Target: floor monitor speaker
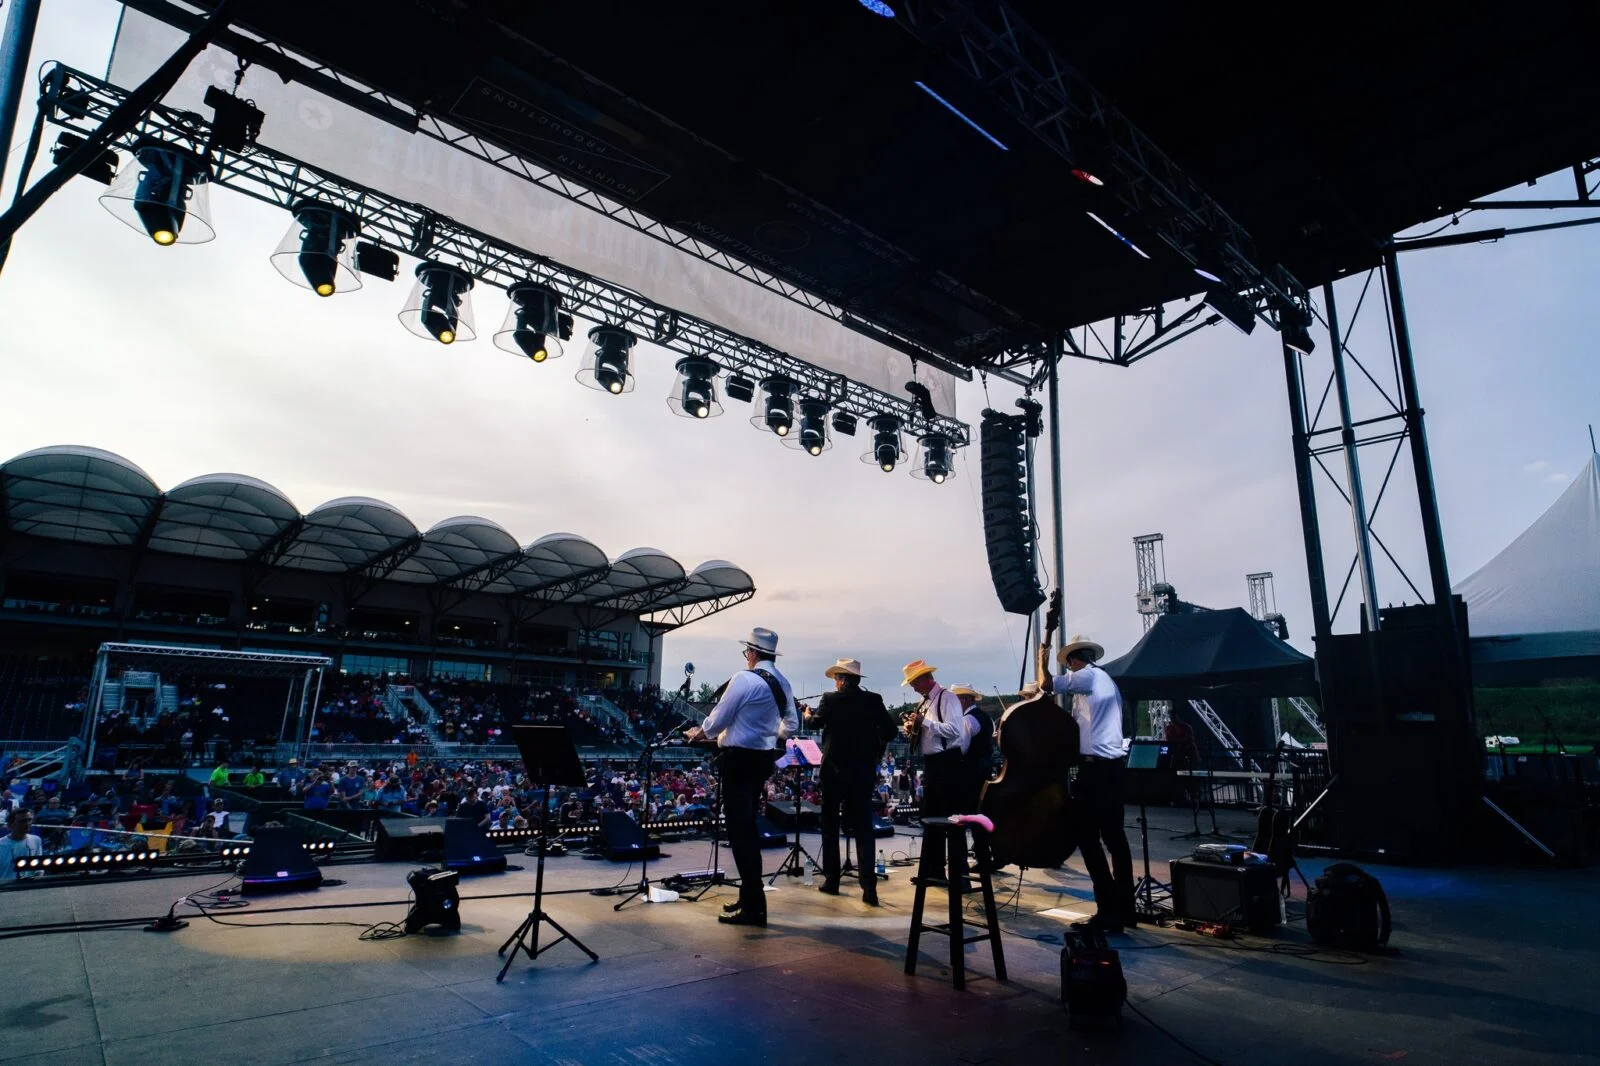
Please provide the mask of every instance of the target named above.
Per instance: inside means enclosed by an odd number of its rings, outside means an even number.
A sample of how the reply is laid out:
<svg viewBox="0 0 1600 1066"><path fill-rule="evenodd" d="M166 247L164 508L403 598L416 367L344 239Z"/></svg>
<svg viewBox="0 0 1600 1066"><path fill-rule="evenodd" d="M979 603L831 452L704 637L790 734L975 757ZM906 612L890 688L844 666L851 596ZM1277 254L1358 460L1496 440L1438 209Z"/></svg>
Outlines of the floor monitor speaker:
<svg viewBox="0 0 1600 1066"><path fill-rule="evenodd" d="M241 873L242 893L248 895L267 892L312 889L318 888L324 878L303 845L305 839L298 830L280 827L263 827L255 833Z"/></svg>
<svg viewBox="0 0 1600 1066"><path fill-rule="evenodd" d="M445 841L444 836L446 819L442 817L426 818L383 818L377 821L374 857L377 861L433 861L444 855Z"/></svg>

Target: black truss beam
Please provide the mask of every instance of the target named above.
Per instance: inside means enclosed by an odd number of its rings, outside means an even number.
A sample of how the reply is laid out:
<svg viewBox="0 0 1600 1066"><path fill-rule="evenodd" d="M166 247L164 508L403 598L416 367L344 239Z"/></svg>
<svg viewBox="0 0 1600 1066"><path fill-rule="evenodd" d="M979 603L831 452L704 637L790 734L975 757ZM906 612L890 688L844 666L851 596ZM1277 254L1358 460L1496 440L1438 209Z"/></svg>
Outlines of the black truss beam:
<svg viewBox="0 0 1600 1066"><path fill-rule="evenodd" d="M700 620L754 598L755 589L746 591L727 595L711 600L677 606L652 612L640 623L653 633L664 633Z"/></svg>

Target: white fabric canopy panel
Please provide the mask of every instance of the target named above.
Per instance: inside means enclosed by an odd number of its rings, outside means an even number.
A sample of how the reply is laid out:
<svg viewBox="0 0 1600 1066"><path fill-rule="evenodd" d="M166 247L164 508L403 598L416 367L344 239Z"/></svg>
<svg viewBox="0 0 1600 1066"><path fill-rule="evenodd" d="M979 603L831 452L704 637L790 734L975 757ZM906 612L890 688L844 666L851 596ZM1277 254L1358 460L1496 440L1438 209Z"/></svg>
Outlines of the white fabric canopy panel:
<svg viewBox="0 0 1600 1066"><path fill-rule="evenodd" d="M89 544L131 545L161 496L153 481L139 467L120 456L92 447L68 445L47 447L26 452L0 466L0 488L4 493L7 526L19 533Z"/></svg>
<svg viewBox="0 0 1600 1066"><path fill-rule="evenodd" d="M214 559L241 560L253 556L282 533L299 517L299 511L278 489L262 481L241 475L220 473L189 479L166 493L148 546L155 551Z"/></svg>

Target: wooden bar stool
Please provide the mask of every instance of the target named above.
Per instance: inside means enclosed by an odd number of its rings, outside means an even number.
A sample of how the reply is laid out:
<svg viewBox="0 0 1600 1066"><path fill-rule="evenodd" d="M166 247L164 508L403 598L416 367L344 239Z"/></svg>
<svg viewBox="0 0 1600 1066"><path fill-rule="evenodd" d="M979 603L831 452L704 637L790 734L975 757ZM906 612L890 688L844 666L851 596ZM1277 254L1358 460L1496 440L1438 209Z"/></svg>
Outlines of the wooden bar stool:
<svg viewBox="0 0 1600 1066"><path fill-rule="evenodd" d="M905 966L905 974L915 975L920 938L923 931L948 936L950 949L950 966L955 990L963 990L965 985L964 951L967 944L983 940L989 940L997 981L1007 980L998 916L990 873L991 862L986 836L974 831L973 850L978 860L977 880L984 906L984 922L969 920L964 915L964 897L971 887L968 871L967 825L944 818L925 818L922 823L924 832L924 848L915 882L916 887ZM923 919L926 894L929 887L945 889L948 899L948 922L926 924ZM929 857L929 843L942 840L947 869L941 871ZM972 936L966 933L968 926L982 930Z"/></svg>

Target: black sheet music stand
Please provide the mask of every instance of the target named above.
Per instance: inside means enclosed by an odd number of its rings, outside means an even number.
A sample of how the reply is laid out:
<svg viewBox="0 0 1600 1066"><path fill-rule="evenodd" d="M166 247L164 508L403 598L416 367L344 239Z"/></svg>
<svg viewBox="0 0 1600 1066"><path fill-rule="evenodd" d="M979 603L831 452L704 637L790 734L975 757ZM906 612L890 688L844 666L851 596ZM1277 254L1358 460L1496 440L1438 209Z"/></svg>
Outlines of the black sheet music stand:
<svg viewBox="0 0 1600 1066"><path fill-rule="evenodd" d="M511 730L513 739L523 759L529 781L542 785L540 825L534 838L536 857L536 878L533 908L509 939L500 946L498 954L507 957L496 979L501 983L520 949L531 959L566 939L596 962L599 956L543 911L542 903L546 844L545 823L548 813L548 792L551 784L582 788L586 784L581 764L566 726L512 725ZM560 935L542 946L539 941L541 923L547 924Z"/></svg>

